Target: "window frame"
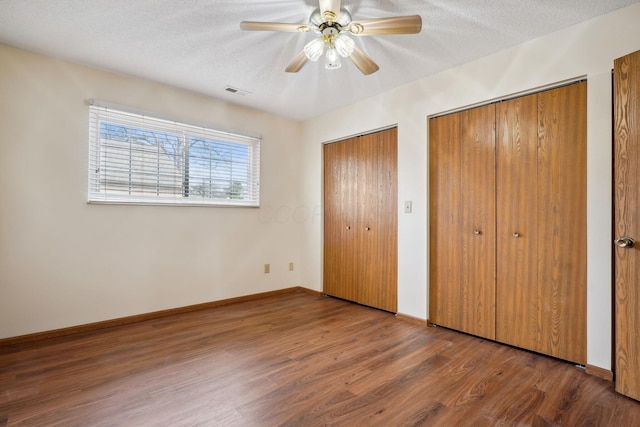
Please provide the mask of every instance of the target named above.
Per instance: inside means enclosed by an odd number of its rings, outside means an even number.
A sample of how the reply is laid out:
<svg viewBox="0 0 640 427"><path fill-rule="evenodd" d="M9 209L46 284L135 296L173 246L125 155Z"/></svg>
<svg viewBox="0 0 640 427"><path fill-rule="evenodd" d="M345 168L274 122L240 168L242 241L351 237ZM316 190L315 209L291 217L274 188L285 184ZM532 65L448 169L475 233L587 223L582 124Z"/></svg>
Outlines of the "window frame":
<svg viewBox="0 0 640 427"><path fill-rule="evenodd" d="M89 120L88 203L188 206L243 207L260 207L260 152L261 138L216 130L210 128L162 118L153 113L143 113L120 107L89 100ZM196 186L191 185L197 180L203 184ZM194 196L195 191L199 191L201 196ZM105 137L105 132L114 132ZM122 131L116 135L115 129Z"/></svg>

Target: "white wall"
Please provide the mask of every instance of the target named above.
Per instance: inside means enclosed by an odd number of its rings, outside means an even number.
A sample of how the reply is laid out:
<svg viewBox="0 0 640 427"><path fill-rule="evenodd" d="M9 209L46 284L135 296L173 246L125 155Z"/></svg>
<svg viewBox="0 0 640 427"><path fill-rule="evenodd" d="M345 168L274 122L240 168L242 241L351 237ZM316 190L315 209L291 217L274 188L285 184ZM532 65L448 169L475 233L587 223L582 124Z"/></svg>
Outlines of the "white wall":
<svg viewBox="0 0 640 427"><path fill-rule="evenodd" d="M94 70L0 44L0 235L0 339L25 334L300 285L302 226L305 209L299 209L300 144L301 124L151 82ZM194 123L254 135L262 135L262 208L167 207L99 205L87 204L88 97L98 99ZM263 274L263 263L271 263L271 274ZM288 262L294 262L297 269L289 273Z"/></svg>
<svg viewBox="0 0 640 427"><path fill-rule="evenodd" d="M611 72L614 58L640 49L640 3L527 43L420 80L384 94L304 122L304 203L309 206L321 206L321 143L393 124L398 124L399 236L398 308L400 313L424 319L428 318L427 177L427 116L583 76L588 78L588 207L588 364L611 369L612 319L611 211L612 155L611 126ZM322 289L322 246L321 223L306 226L304 244L307 254L302 282L310 288ZM403 214L401 203L406 200L413 200L413 214Z"/></svg>

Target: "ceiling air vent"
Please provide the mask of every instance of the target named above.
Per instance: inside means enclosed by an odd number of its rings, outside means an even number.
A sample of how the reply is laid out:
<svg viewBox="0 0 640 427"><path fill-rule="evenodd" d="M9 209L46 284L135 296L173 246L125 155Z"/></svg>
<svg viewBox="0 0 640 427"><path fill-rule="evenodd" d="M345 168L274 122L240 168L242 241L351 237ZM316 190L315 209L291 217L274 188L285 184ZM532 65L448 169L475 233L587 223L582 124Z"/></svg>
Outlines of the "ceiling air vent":
<svg viewBox="0 0 640 427"><path fill-rule="evenodd" d="M230 86L226 86L225 89L225 91L230 92L230 93L242 96L244 96L251 93L248 91L244 90Z"/></svg>

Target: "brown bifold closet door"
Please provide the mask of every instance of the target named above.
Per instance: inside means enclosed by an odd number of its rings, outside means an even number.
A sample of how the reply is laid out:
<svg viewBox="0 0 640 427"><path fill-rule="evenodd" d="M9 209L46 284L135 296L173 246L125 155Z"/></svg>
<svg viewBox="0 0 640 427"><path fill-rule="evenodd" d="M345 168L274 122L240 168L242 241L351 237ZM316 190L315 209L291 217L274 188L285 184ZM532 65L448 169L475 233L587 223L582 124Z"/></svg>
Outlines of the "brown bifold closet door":
<svg viewBox="0 0 640 427"><path fill-rule="evenodd" d="M354 208L357 204L357 157L353 156L353 145L357 144L358 138L351 139L324 145L324 256L324 293L348 300L357 300L357 293L356 268L344 268L350 265L354 266L358 264L358 257L356 231L357 212Z"/></svg>
<svg viewBox="0 0 640 427"><path fill-rule="evenodd" d="M324 145L324 293L373 307L393 312L397 312L397 128L385 130Z"/></svg>
<svg viewBox="0 0 640 427"><path fill-rule="evenodd" d="M358 295L357 302L370 306L393 312L397 312L397 156L397 128L361 136L359 143L359 172L359 202L358 207L359 223L359 248L360 259Z"/></svg>
<svg viewBox="0 0 640 427"><path fill-rule="evenodd" d="M616 391L640 401L640 51L617 59L614 63L614 217L615 305L615 373Z"/></svg>
<svg viewBox="0 0 640 427"><path fill-rule="evenodd" d="M537 198L538 135L537 94L501 102L496 105L496 128L498 165L497 174L497 201L499 208L497 215L497 259L505 262L497 262L497 292L496 315L498 322L496 333L496 340L512 345L530 349L538 346L539 320L538 268L537 252L538 248Z"/></svg>
<svg viewBox="0 0 640 427"><path fill-rule="evenodd" d="M582 364L586 364L586 82L581 82L550 90L436 118L429 120L430 172L430 287L429 322Z"/></svg>
<svg viewBox="0 0 640 427"><path fill-rule="evenodd" d="M429 145L430 167L429 177L430 199L430 265L429 320L433 323L491 339L495 337L495 167L494 104L482 107L429 119Z"/></svg>
<svg viewBox="0 0 640 427"><path fill-rule="evenodd" d="M497 340L503 342L581 364L586 364L586 81L499 103L497 107L497 250L498 254L496 316Z"/></svg>
<svg viewBox="0 0 640 427"><path fill-rule="evenodd" d="M587 353L586 341L587 293L586 262L587 258L586 223L586 182L587 82L582 82L538 93L538 224L538 249L539 295L542 305L540 346L536 351L580 364L585 365Z"/></svg>

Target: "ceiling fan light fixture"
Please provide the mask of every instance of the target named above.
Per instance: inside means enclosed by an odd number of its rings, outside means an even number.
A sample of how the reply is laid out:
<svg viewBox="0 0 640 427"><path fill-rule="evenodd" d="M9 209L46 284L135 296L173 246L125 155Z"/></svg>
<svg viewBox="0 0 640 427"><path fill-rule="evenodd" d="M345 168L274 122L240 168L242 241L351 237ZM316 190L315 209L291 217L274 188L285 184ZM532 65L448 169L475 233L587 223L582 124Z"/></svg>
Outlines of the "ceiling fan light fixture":
<svg viewBox="0 0 640 427"><path fill-rule="evenodd" d="M339 34L334 41L334 46L338 54L343 57L349 57L353 52L355 48L355 42L349 37L343 34Z"/></svg>
<svg viewBox="0 0 640 427"><path fill-rule="evenodd" d="M323 38L319 37L306 44L303 50L305 55L309 60L314 62L318 60L322 55L324 51L325 42Z"/></svg>
<svg viewBox="0 0 640 427"><path fill-rule="evenodd" d="M335 48L328 48L325 57L325 68L331 70L337 69L341 67L340 56Z"/></svg>
<svg viewBox="0 0 640 427"><path fill-rule="evenodd" d="M369 75L378 71L379 67L349 36L362 36L396 34L418 34L422 28L422 19L420 15L383 17L353 21L350 13L345 9L340 7L342 0L318 0L319 7L313 9L307 25L289 23L275 22L241 21L240 26L241 30L259 31L300 32L298 33L313 32L319 36L306 44L285 69L289 73L297 73L310 61L316 62L325 53L325 69L336 69L341 67L341 58L348 58L362 74Z"/></svg>

